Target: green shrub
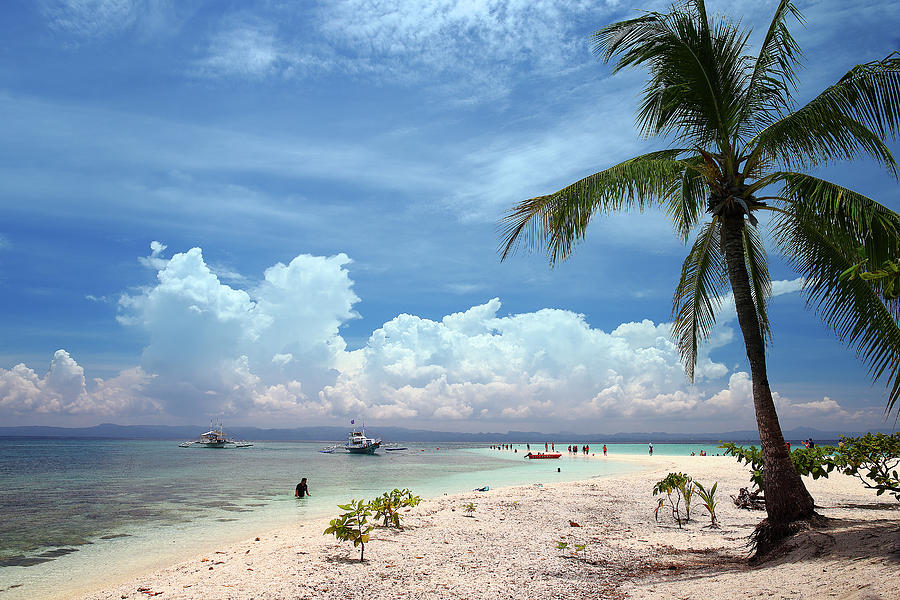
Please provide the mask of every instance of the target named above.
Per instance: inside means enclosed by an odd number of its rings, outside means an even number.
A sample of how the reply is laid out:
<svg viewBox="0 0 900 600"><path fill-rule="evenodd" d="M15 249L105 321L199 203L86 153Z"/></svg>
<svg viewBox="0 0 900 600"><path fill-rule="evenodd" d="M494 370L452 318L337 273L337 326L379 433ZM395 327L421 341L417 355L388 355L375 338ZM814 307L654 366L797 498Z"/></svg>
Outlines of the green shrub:
<svg viewBox="0 0 900 600"><path fill-rule="evenodd" d="M353 499L347 505L337 505L340 509L347 511L331 521L329 527L324 531L324 535L333 534L339 541L351 541L355 547L360 547L360 561L364 561L364 551L365 545L369 540L369 534L375 527L368 523L367 517L371 516L370 505L362 500Z"/></svg>
<svg viewBox="0 0 900 600"><path fill-rule="evenodd" d="M401 528L402 514L400 509L413 507L421 502L421 498L415 495L408 489L400 490L396 488L390 492L385 492L380 496L371 501L369 507L376 519L383 520L383 526Z"/></svg>
<svg viewBox="0 0 900 600"><path fill-rule="evenodd" d="M811 476L815 479L826 477L834 470L858 478L866 488L876 490L876 496L889 492L900 502L900 478L896 469L900 464L900 431L891 435L869 433L858 437L849 437L841 436L841 444L837 446L818 446L814 448L796 448L790 454L794 466L801 475ZM751 469L751 481L760 489L764 490L764 468L760 451L754 445L747 448L731 443L725 443L720 446L725 449L724 454L736 457L738 461L749 465Z"/></svg>
<svg viewBox="0 0 900 600"><path fill-rule="evenodd" d="M876 490L876 496L889 492L900 502L900 479L897 468L900 463L900 432L890 435L869 433L859 437L841 437L842 444L828 461L829 465L845 474L857 477L867 488Z"/></svg>
<svg viewBox="0 0 900 600"><path fill-rule="evenodd" d="M790 452L791 459L799 474L805 476L810 476L816 479L823 477L827 478L829 472L835 467L827 465L827 457L837 450L829 446L818 446L814 448L797 448ZM747 464L751 470L750 480L759 490L764 490L764 468L761 450L754 446L745 447L732 443L724 443L719 447L724 448L724 455L734 456L739 462Z"/></svg>

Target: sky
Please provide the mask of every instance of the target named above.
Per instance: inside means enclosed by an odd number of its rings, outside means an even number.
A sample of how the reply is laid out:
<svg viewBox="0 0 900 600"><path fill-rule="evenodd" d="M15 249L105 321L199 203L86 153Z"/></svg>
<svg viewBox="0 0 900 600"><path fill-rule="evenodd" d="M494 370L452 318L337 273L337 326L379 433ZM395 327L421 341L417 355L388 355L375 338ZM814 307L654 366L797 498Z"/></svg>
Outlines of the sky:
<svg viewBox="0 0 900 600"><path fill-rule="evenodd" d="M642 140L633 122L645 73L637 70L615 74L590 52L589 34L609 23L668 6L665 2L510 0L361 0L228 2L195 0L5 0L0 15L0 425L201 424L220 417L227 426L295 427L365 423L447 431L708 432L755 428L747 360L729 301L701 355L694 384L687 380L669 332L673 291L687 250L662 214L654 211L596 219L572 258L552 268L542 254L521 252L500 263L498 221L517 201L549 192L636 154L664 147L665 140ZM783 426L855 431L895 429L883 387L806 305L801 282L771 248L773 341L768 349L769 376ZM797 99L805 102L857 64L881 58L900 47L900 4L891 1L797 0L807 24L791 27L805 54ZM862 159L818 172L900 211L897 180ZM729 11L760 38L777 3L769 0L708 1L710 12Z"/></svg>

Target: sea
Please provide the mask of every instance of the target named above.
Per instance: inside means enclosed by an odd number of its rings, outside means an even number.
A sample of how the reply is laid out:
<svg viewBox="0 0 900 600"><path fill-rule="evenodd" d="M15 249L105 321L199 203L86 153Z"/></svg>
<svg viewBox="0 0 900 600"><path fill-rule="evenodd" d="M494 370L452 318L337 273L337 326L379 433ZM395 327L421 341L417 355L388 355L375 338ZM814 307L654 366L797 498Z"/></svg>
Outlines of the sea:
<svg viewBox="0 0 900 600"><path fill-rule="evenodd" d="M565 445L556 445L564 457L557 461L525 461L526 444L516 444L502 451L486 445L449 443L409 443L404 450L367 455L319 452L326 444L311 442L256 442L251 448L182 448L174 441L31 438L0 438L0 600L67 597L111 584L111 573L122 579L291 524L339 514L338 505L353 499L370 499L395 488L407 489L424 498L470 491L476 488L549 483L602 477L634 471L634 463L615 461L616 455L647 454L647 444L608 444L609 458L603 462L567 453ZM659 444L654 444L655 454L681 455L722 452L713 444ZM295 499L293 490L301 477L307 477L310 497ZM599 455L602 446L594 443L590 452Z"/></svg>

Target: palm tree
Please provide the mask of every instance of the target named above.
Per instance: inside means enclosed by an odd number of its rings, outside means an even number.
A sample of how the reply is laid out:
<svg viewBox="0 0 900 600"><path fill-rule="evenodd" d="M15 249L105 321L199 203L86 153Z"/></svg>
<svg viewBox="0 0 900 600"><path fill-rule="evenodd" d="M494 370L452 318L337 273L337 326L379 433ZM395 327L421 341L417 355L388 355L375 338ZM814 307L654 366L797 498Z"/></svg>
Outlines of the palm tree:
<svg viewBox="0 0 900 600"><path fill-rule="evenodd" d="M860 248L872 265L900 256L900 216L872 199L800 170L867 155L896 177L898 168L883 139L900 131L900 53L855 68L798 110L791 94L796 91L795 69L802 54L787 25L788 18L803 19L790 0L781 0L756 56L748 54L749 31L733 20L717 15L710 21L703 0L688 0L664 13L652 12L604 27L592 35L595 52L607 62L618 56L613 72L640 65L650 70L637 121L644 137L661 136L674 147L641 155L589 176L554 193L519 202L502 220L503 260L521 243L547 251L551 265L571 254L595 215L652 207L664 210L685 242L696 232L673 297L673 334L691 382L699 346L708 337L728 288L732 292L751 370L753 397L765 468L766 521L760 526L776 538L787 534L790 523L814 516L814 503L788 456L767 377L765 345L771 336L766 306L772 290L757 214L767 214L776 247L804 278L808 303L844 342L854 347L875 378L888 379L888 412L900 394L900 302L884 295L877 280L839 276L858 261Z"/></svg>

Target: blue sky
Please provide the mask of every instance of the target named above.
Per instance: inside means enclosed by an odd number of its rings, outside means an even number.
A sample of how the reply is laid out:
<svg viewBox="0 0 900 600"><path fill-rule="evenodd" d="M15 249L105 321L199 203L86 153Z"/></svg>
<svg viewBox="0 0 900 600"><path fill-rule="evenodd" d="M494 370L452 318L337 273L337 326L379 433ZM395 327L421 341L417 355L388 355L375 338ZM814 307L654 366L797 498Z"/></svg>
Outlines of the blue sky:
<svg viewBox="0 0 900 600"><path fill-rule="evenodd" d="M127 0L10 0L0 10L0 175L0 420L3 424L92 425L100 422L196 424L218 415L231 424L291 427L366 419L369 423L463 431L711 431L754 427L746 361L733 316L727 309L701 360L696 385L687 384L668 334L671 297L686 249L660 214L619 215L596 222L573 258L551 270L541 254L520 254L499 263L497 221L513 202L550 191L663 142L640 140L633 126L642 72L616 74L589 53L588 34L607 23L667 5L661 2L420 1L230 2ZM883 389L805 306L796 276L772 254L774 343L769 350L769 373L784 427L886 428ZM798 1L808 24L792 28L807 57L798 98L806 100L858 63L882 58L900 46L900 7L895 2ZM822 174L900 210L897 182L870 163L829 167ZM709 2L710 11L728 10L758 31L766 28L774 1Z"/></svg>

